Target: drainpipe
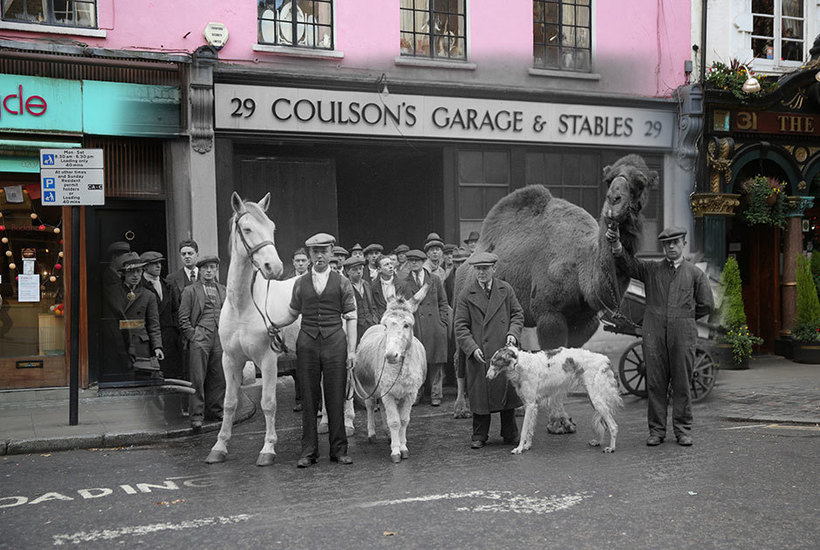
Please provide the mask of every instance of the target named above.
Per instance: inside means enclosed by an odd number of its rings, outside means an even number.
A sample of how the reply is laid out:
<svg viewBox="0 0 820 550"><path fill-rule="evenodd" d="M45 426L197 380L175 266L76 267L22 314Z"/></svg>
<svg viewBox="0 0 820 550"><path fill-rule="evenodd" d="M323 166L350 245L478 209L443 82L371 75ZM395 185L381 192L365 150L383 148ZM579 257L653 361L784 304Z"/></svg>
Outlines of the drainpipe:
<svg viewBox="0 0 820 550"><path fill-rule="evenodd" d="M707 10L708 0L701 0L702 4L701 23L701 51L700 76L699 81L702 86L705 80L706 68L707 29Z"/></svg>

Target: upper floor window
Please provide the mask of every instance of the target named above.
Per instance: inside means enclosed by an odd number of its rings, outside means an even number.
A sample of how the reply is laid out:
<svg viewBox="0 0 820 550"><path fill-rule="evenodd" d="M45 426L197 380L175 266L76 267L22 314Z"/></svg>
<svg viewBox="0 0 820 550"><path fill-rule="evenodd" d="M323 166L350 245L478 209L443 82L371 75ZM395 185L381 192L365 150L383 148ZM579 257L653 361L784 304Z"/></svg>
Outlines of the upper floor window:
<svg viewBox="0 0 820 550"><path fill-rule="evenodd" d="M591 0L533 0L533 49L534 65L539 68L582 71L591 71Z"/></svg>
<svg viewBox="0 0 820 550"><path fill-rule="evenodd" d="M466 21L465 0L401 0L401 30L400 47L401 55L445 59L466 59Z"/></svg>
<svg viewBox="0 0 820 550"><path fill-rule="evenodd" d="M258 8L258 40L260 44L267 44L281 46L292 46L330 50L334 50L333 19L333 0L257 0Z"/></svg>
<svg viewBox="0 0 820 550"><path fill-rule="evenodd" d="M771 60L776 65L781 61L802 62L804 57L805 18L804 7L804 0L752 0L752 10L753 24L751 40L753 53L756 60Z"/></svg>
<svg viewBox="0 0 820 550"><path fill-rule="evenodd" d="M0 0L2 7L2 19L6 21L76 27L97 28L97 20L96 0Z"/></svg>

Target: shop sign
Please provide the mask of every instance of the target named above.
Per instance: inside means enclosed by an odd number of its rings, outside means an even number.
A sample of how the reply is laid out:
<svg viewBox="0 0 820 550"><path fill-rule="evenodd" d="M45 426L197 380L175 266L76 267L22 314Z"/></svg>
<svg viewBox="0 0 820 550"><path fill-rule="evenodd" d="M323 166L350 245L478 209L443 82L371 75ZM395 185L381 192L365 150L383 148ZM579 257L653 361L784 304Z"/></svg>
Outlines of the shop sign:
<svg viewBox="0 0 820 550"><path fill-rule="evenodd" d="M762 111L732 111L731 122L732 131L757 133L798 135L815 136L820 130L820 116L803 114ZM720 113L716 112L715 120L719 118ZM726 119L724 111L722 119Z"/></svg>
<svg viewBox="0 0 820 550"><path fill-rule="evenodd" d="M674 111L590 105L426 96L334 91L311 89L215 84L215 125L217 129L325 134L341 134L411 138L484 140L615 146L672 149L676 126Z"/></svg>
<svg viewBox="0 0 820 550"><path fill-rule="evenodd" d="M143 137L177 135L180 131L179 99L180 95L179 88L171 86L146 85L84 80L83 84L82 107L83 117L83 131L87 134Z"/></svg>
<svg viewBox="0 0 820 550"><path fill-rule="evenodd" d="M0 131L17 130L82 132L82 112L80 108L82 91L80 81L65 80L14 75L0 74Z"/></svg>

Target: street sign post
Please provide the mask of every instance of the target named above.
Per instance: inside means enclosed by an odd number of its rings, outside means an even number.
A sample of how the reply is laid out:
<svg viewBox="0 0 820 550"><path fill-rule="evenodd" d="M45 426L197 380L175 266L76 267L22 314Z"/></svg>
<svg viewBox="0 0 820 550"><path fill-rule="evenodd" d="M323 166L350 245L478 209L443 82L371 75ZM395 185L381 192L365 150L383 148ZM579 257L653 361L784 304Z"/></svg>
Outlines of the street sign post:
<svg viewBox="0 0 820 550"><path fill-rule="evenodd" d="M79 258L80 236L80 206L104 205L104 162L102 149L91 149L74 148L70 149L40 149L41 201L44 206L71 206L72 224L71 229L70 348L70 364L69 425L78 425L79 367L79 337L80 265Z"/></svg>

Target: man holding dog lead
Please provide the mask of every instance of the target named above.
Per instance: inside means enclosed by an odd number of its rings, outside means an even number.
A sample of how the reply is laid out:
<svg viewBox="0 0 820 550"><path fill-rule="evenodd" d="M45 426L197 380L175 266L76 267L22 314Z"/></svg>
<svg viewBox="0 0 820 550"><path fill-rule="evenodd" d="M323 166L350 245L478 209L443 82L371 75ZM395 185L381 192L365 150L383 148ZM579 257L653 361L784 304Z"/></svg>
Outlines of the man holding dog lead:
<svg viewBox="0 0 820 550"><path fill-rule="evenodd" d="M711 289L706 274L682 256L686 241L686 230L679 227L667 227L658 236L664 251L665 259L658 261L641 260L624 253L617 228L608 229L606 235L616 259L632 277L645 283L646 305L643 322L643 346L646 369L646 384L648 395L648 414L649 436L646 442L648 446L659 446L665 439L669 388L671 384L673 399L672 424L677 443L682 446L690 446L694 443L691 434L692 418L690 386L697 336L696 318L709 314L714 306Z"/></svg>
<svg viewBox="0 0 820 550"><path fill-rule="evenodd" d="M510 284L495 277L497 255L486 252L474 253L467 261L476 272L476 281L466 287L457 298L454 326L456 339L466 358L466 362L459 365L458 378L466 378L466 387L473 419L472 449L479 449L485 446L488 439L492 413L499 412L501 419L501 436L506 444L517 444L519 434L514 412L522 403L516 391L503 374L492 380L486 378L490 359L497 350L509 344L517 345L523 328L524 314L516 296Z"/></svg>

